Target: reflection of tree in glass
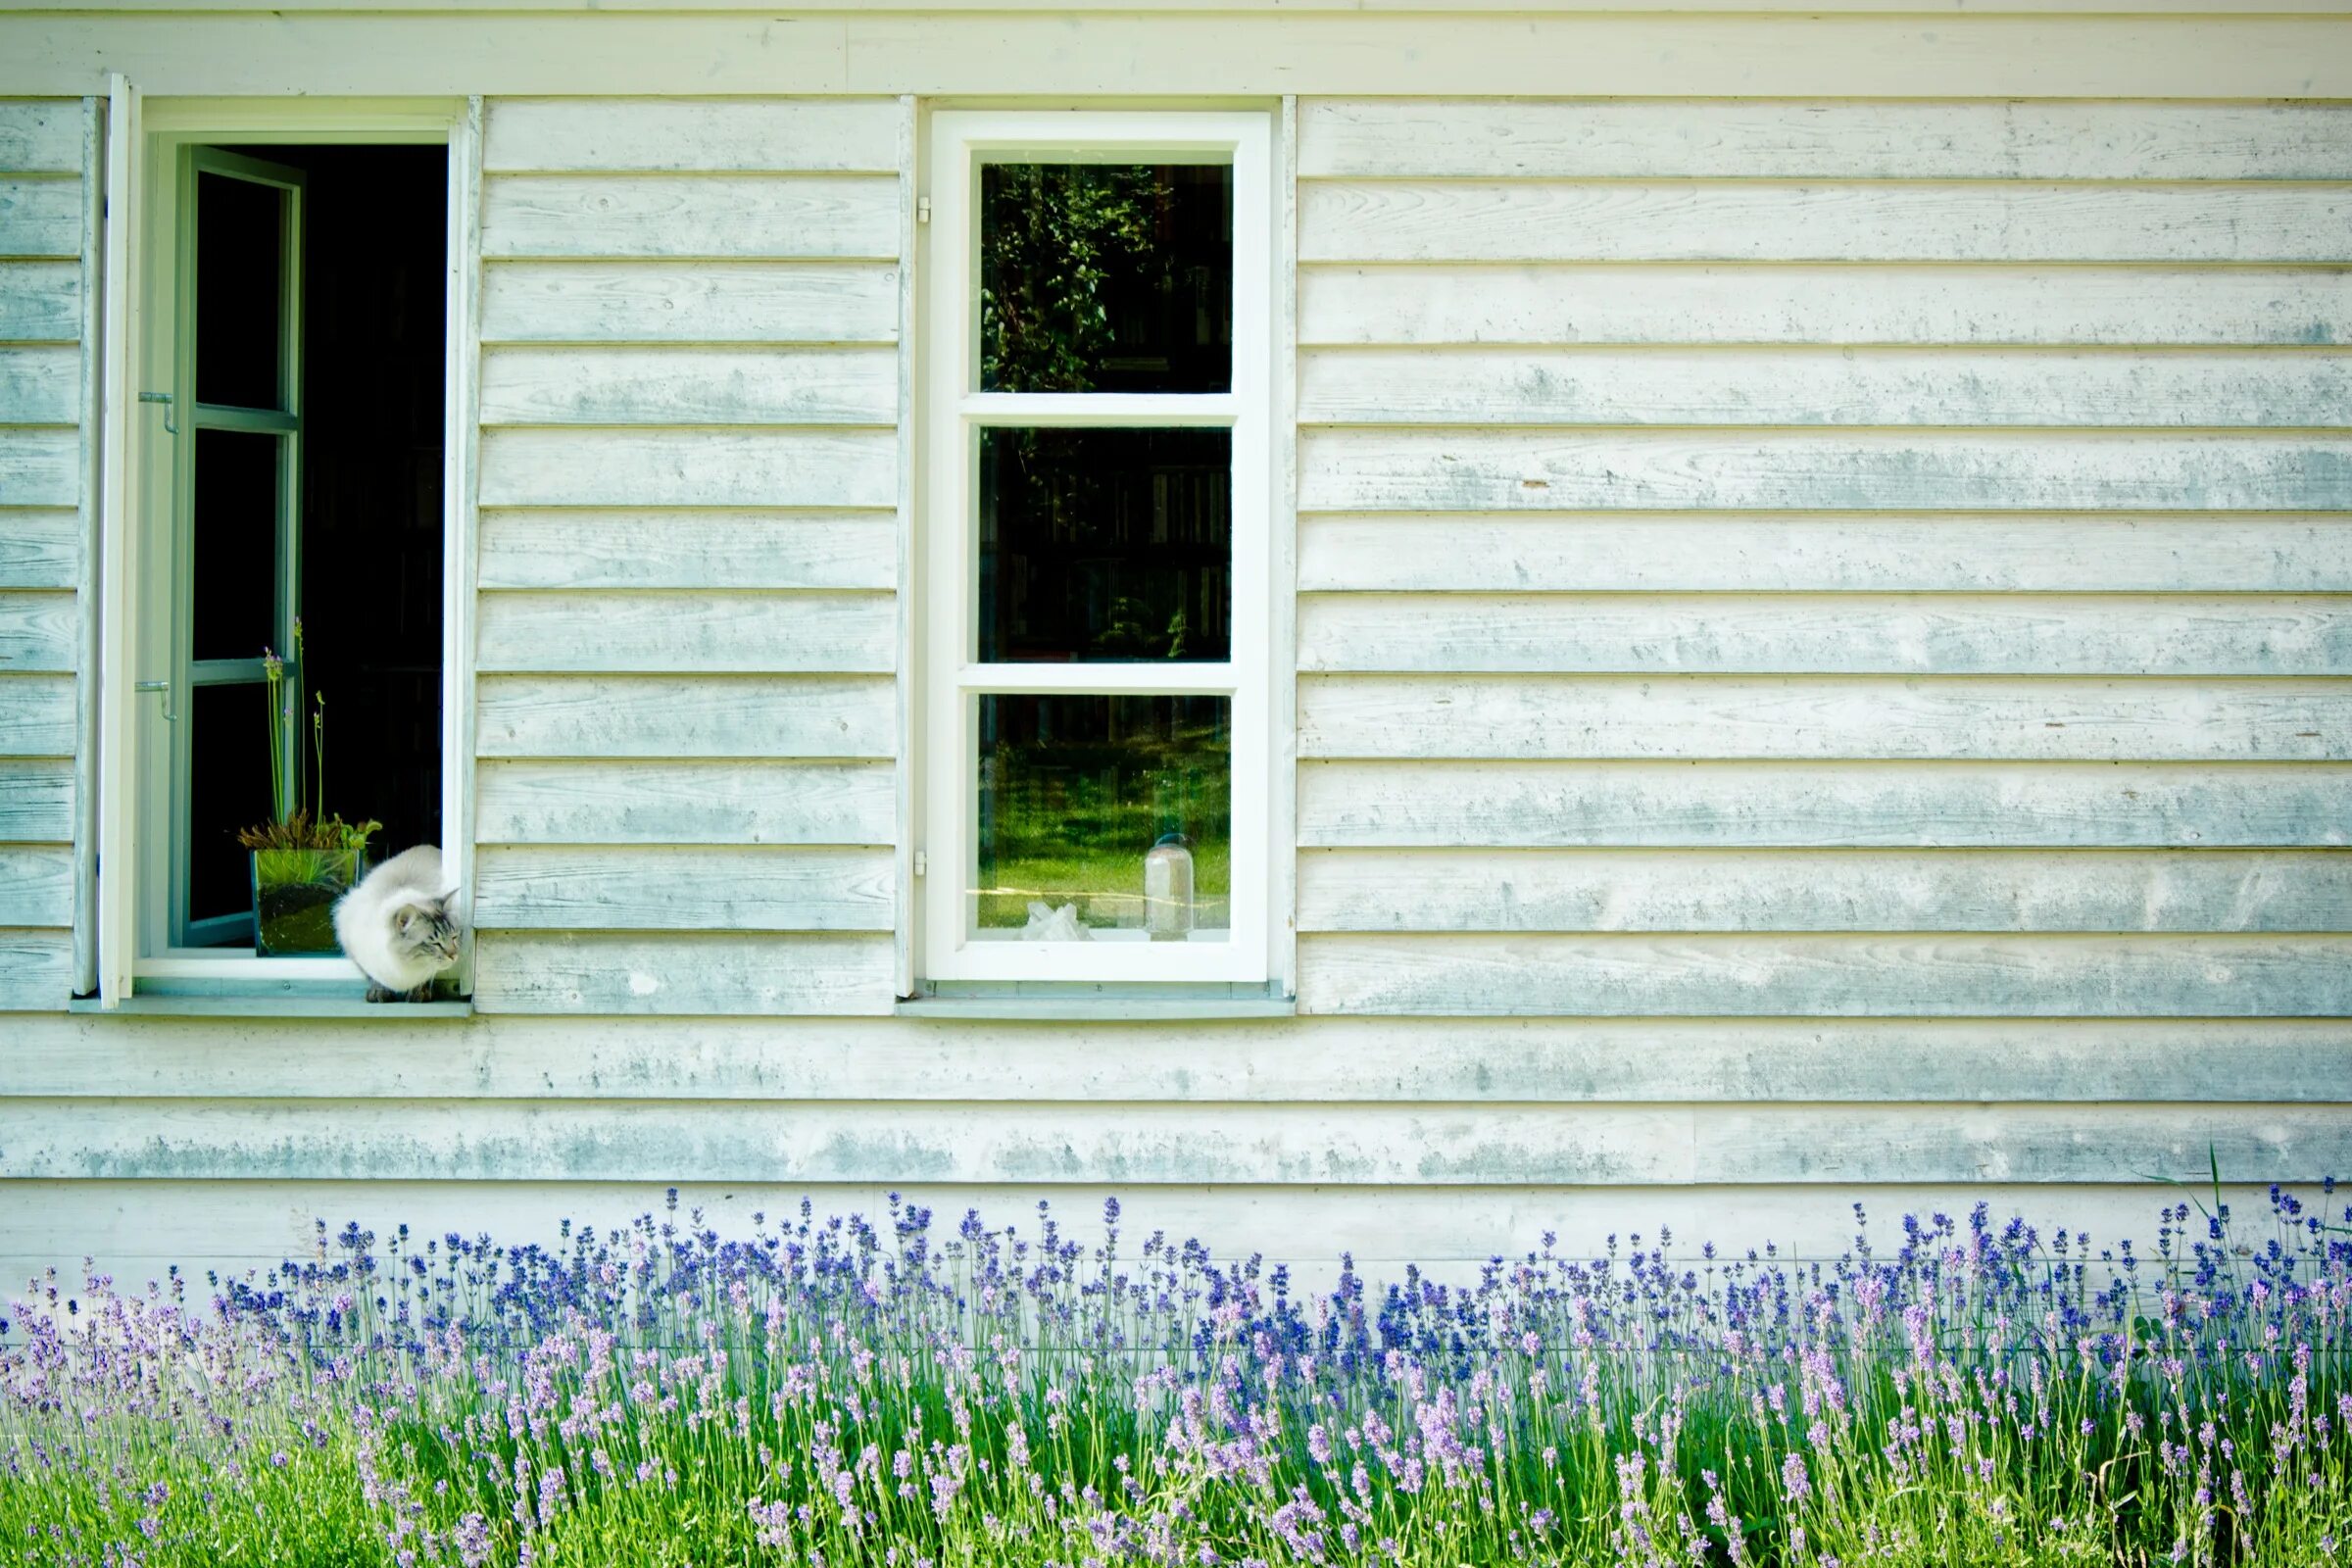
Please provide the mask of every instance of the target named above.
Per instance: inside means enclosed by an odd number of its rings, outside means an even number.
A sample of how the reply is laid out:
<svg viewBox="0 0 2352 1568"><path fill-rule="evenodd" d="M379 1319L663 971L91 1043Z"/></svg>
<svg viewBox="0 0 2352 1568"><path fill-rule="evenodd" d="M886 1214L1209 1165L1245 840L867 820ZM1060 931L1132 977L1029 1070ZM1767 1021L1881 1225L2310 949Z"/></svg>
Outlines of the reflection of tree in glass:
<svg viewBox="0 0 2352 1568"><path fill-rule="evenodd" d="M1032 392L1097 391L1096 370L1119 340L1120 295L1132 290L1165 299L1172 285L1175 252L1158 241L1173 196L1168 182L1150 166L994 164L983 170L981 237L982 386Z"/></svg>

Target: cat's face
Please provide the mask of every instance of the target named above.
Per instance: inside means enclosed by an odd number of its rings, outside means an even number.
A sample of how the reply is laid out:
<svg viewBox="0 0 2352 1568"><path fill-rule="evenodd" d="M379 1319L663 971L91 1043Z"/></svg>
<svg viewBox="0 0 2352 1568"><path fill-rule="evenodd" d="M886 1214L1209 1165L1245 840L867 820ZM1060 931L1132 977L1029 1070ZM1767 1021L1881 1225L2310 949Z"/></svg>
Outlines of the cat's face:
<svg viewBox="0 0 2352 1568"><path fill-rule="evenodd" d="M459 931L447 910L445 900L403 905L393 913L393 936L395 948L407 954L418 956L429 955L441 967L456 962L459 947Z"/></svg>

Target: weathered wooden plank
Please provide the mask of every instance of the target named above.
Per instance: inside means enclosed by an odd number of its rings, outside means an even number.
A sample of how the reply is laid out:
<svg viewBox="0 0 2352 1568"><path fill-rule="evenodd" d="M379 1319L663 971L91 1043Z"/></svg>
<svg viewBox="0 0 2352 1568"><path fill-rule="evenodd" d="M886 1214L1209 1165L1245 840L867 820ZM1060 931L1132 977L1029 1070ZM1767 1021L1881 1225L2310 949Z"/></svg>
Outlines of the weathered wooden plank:
<svg viewBox="0 0 2352 1568"><path fill-rule="evenodd" d="M485 671L889 672L895 662L895 612L890 595L877 593L672 591L560 593L542 591L486 593L479 599L478 667Z"/></svg>
<svg viewBox="0 0 2352 1568"><path fill-rule="evenodd" d="M896 265L798 263L707 264L682 267L648 264L533 263L508 262L484 267L482 333L486 342L661 343L671 342L895 344L898 337L899 274Z"/></svg>
<svg viewBox="0 0 2352 1568"><path fill-rule="evenodd" d="M15 259L79 257L82 232L82 185L78 178L0 178L0 255Z"/></svg>
<svg viewBox="0 0 2352 1568"><path fill-rule="evenodd" d="M74 594L69 591L0 591L0 672L73 673L75 664L79 624Z"/></svg>
<svg viewBox="0 0 2352 1568"><path fill-rule="evenodd" d="M696 588L889 590L896 587L896 540L892 515L886 513L629 512L485 510L478 524L479 583L483 589L683 589ZM2352 530L2346 530L2346 555L2352 559Z"/></svg>
<svg viewBox="0 0 2352 1568"><path fill-rule="evenodd" d="M1317 851L1302 855L1298 872L1298 925L1301 931L1542 932L1618 931L2095 932L2335 932L2352 916L2352 858L2335 851L2248 852L2034 851L1668 851L1635 850Z"/></svg>
<svg viewBox="0 0 2352 1568"><path fill-rule="evenodd" d="M2332 179L2352 178L2352 128L2337 106L2029 102L1963 103L1602 101L1399 98L1373 100L1308 100L1299 105L1299 177L1825 178L2067 180Z"/></svg>
<svg viewBox="0 0 2352 1568"><path fill-rule="evenodd" d="M895 169L897 105L889 98L865 99L499 99L489 106L483 155L484 172L886 172Z"/></svg>
<svg viewBox="0 0 2352 1568"><path fill-rule="evenodd" d="M65 345L0 347L0 424L75 424L81 416L80 355L76 347Z"/></svg>
<svg viewBox="0 0 2352 1568"><path fill-rule="evenodd" d="M74 740L74 684L72 675L0 673L0 757L38 758L72 757Z"/></svg>
<svg viewBox="0 0 2352 1568"><path fill-rule="evenodd" d="M2352 590L2352 524L2337 516L2246 514L2153 517L2083 514L1966 514L1866 517L1651 513L1641 514L1315 514L1299 520L1298 587L1303 591L1659 591L2117 592L2339 593Z"/></svg>
<svg viewBox="0 0 2352 1568"><path fill-rule="evenodd" d="M895 687L882 677L715 678L493 677L483 676L478 685L477 751L484 758L888 758L894 754Z"/></svg>
<svg viewBox="0 0 2352 1568"><path fill-rule="evenodd" d="M1987 1159L1985 1174L1963 1184L1901 1181L1899 1172L1829 1184L1707 1186L1414 1185L1286 1187L1277 1197L1252 1186L1121 1182L1122 1235L1196 1238L1222 1259L1257 1254L1287 1263L1296 1290L1330 1288L1343 1250L1375 1293L1412 1261L1425 1279L1474 1278L1491 1258L1535 1251L1549 1232L1566 1257L1603 1256L1609 1236L1693 1262L1770 1245L1788 1263L1852 1255L1859 1200L1882 1237L1900 1215L1966 1214L1983 1200L1996 1230L2015 1214L2038 1229L2087 1233L2100 1250L2133 1238L2142 1256L2156 1256L2158 1201L2174 1195L2129 1173L2038 1184L2001 1159ZM889 1196L872 1184L720 1182L326 1181L295 1180L17 1180L0 1220L0 1278L25 1279L54 1264L65 1270L89 1251L122 1282L160 1280L173 1263L189 1278L217 1265L225 1276L312 1256L318 1218L331 1234L352 1220L385 1238L404 1223L418 1237L475 1234L556 1247L572 1231L624 1228L641 1214L660 1213L673 1185L681 1207L731 1239L767 1231L808 1198L818 1216L858 1214L888 1224ZM990 1227L1015 1221L1026 1231L1045 1200L1066 1234L1092 1247L1100 1221L1101 1187L1066 1184L892 1183L887 1192L931 1211L935 1238L975 1209ZM2327 1152L2243 1149L2233 1130L2232 1150L2257 1154L2256 1174L2291 1184L2304 1179L2289 1159ZM2240 1185L2226 1171L2218 1196L2242 1216L2268 1213L2266 1187ZM2194 1181L2193 1160L2148 1171ZM71 1258L58 1257L57 1237L76 1238Z"/></svg>
<svg viewBox="0 0 2352 1568"><path fill-rule="evenodd" d="M1302 344L1604 344L2091 345L2324 345L2352 343L2352 273L2341 270L1969 267L1656 267L1604 265L1530 267L1306 267L1299 269L1299 336Z"/></svg>
<svg viewBox="0 0 2352 1568"><path fill-rule="evenodd" d="M1098 1105L1073 1124L1065 1107L921 1108L817 1103L784 1106L662 1103L373 1102L334 1108L258 1104L155 1105L131 1125L89 1102L24 1101L11 1105L12 1136L0 1150L0 1177L205 1178L482 1179L527 1169L540 1179L664 1182L687 1170L709 1179L798 1181L1305 1182L1687 1181L1692 1178L1691 1113L1667 1107L1579 1108L1571 1112L1352 1107L1348 1111L1233 1106L1203 1126L1198 1113L1177 1107ZM868 938L743 942L751 950L871 946Z"/></svg>
<svg viewBox="0 0 2352 1568"><path fill-rule="evenodd" d="M825 931L890 931L894 916L894 869L888 849L644 847L620 849L488 849L477 859L473 885L474 925L481 930Z"/></svg>
<svg viewBox="0 0 2352 1568"><path fill-rule="evenodd" d="M2215 11L2215 0L2139 0L2112 15L2113 0L2059 0L2042 12L1940 15L1924 24L1913 0L1834 0L1791 26L1786 0L1714 0L1723 9L1690 13L1657 0L1623 0L1626 10L1573 12L1525 0L1476 0L1394 9L1335 4L1145 8L1089 0L1081 12L907 4L858 11L782 13L737 0L721 9L522 17L505 10L445 11L410 0L368 14L318 0L278 8L254 0L205 14L145 0L121 17L58 10L11 16L0 43L25 92L86 91L93 60L129 68L158 94L281 92L306 81L337 94L451 94L484 83L477 62L496 62L496 83L517 94L656 96L840 94L875 84L925 96L1236 98L1309 95L1989 98L2276 100L2352 98L2342 17L2327 0L2263 0L2278 12Z"/></svg>
<svg viewBox="0 0 2352 1568"><path fill-rule="evenodd" d="M604 763L485 760L478 768L477 833L480 844L888 844L895 819L894 772L887 763Z"/></svg>
<svg viewBox="0 0 2352 1568"><path fill-rule="evenodd" d="M1972 1170L1983 1179L2098 1180L2100 1171L2183 1177L2194 1170L2200 1149L2213 1169L2334 1167L2352 1149L2347 1124L2337 1111L2268 1110L2237 1115L2180 1110L1953 1106L1940 1115L1905 1114L1883 1120L1870 1112L1833 1111L1814 1122L1809 1116L1724 1110L1701 1117L1702 1158L1740 1173L1774 1171L1795 1182L1847 1180L1861 1170L1882 1168L1888 1153L1935 1181Z"/></svg>
<svg viewBox="0 0 2352 1568"><path fill-rule="evenodd" d="M79 436L74 429L0 427L0 508L72 508L78 504L81 484Z"/></svg>
<svg viewBox="0 0 2352 1568"><path fill-rule="evenodd" d="M50 760L0 760L0 840L21 843L63 842L73 837L73 769L70 762Z"/></svg>
<svg viewBox="0 0 2352 1568"><path fill-rule="evenodd" d="M483 506L882 508L896 504L895 435L889 430L567 429L507 428L484 431L481 443L480 501Z"/></svg>
<svg viewBox="0 0 2352 1568"><path fill-rule="evenodd" d="M60 845L0 845L0 927L68 927L73 923L74 864L71 847Z"/></svg>
<svg viewBox="0 0 2352 1568"><path fill-rule="evenodd" d="M27 262L0 261L0 341L71 343L78 338L81 319L80 267L74 262Z"/></svg>
<svg viewBox="0 0 2352 1568"><path fill-rule="evenodd" d="M1683 508L1824 510L2352 510L2352 441L2332 435L2145 436L2109 432L1956 433L1906 432L1514 431L1323 428L1300 435L1298 506L1304 511L1490 511Z"/></svg>
<svg viewBox="0 0 2352 1568"><path fill-rule="evenodd" d="M1615 594L1309 594L1298 602L1299 668L1310 671L1763 672L1998 674L2352 674L2352 599L2334 596L2049 595Z"/></svg>
<svg viewBox="0 0 2352 1568"><path fill-rule="evenodd" d="M2111 427L2337 427L2352 425L2352 355L2308 352L2161 353L1786 348L1734 352L1719 348L1529 349L1496 347L1437 352L1426 349L1325 350L1301 355L1299 419L1309 423L1421 424L1798 425Z"/></svg>
<svg viewBox="0 0 2352 1568"><path fill-rule="evenodd" d="M1951 677L1932 679L1715 677L1501 676L1479 678L1318 675L1298 681L1299 756L1325 758L1648 759L2097 760L2340 760L2352 759L2352 681Z"/></svg>
<svg viewBox="0 0 2352 1568"><path fill-rule="evenodd" d="M72 932L49 929L0 929L0 1014L18 1012L64 1011L72 994L74 967Z"/></svg>
<svg viewBox="0 0 2352 1568"><path fill-rule="evenodd" d="M1449 1023L1359 1017L1171 1023L1106 1022L1083 1031L1054 1023L900 1018L679 1022L651 1033L636 1019L477 1017L461 1028L387 1014L363 1020L59 1018L22 1026L0 1060L0 1096L96 1098L653 1100L1244 1103L1729 1102L1921 1103L1946 1101L2339 1103L2352 1062L2352 1022L2314 1019L2132 1020L1537 1018Z"/></svg>
<svg viewBox="0 0 2352 1568"><path fill-rule="evenodd" d="M2352 769L2332 764L2119 764L2106 762L1803 764L1776 763L1435 761L1303 764L1298 778L1300 845L1334 847L1959 847L2304 848L2352 844L2352 823L2344 809Z"/></svg>
<svg viewBox="0 0 2352 1568"><path fill-rule="evenodd" d="M2352 188L2328 184L2147 185L1999 182L1934 184L1907 183L1408 181L1304 182L1299 191L1299 257L1308 262L1788 261L2163 263L2341 263L2352 253Z"/></svg>
<svg viewBox="0 0 2352 1568"><path fill-rule="evenodd" d="M893 1003L891 941L887 935L590 935L486 932L476 943L474 1005L482 1011L582 1014L761 1014L852 1015L889 1012Z"/></svg>
<svg viewBox="0 0 2352 1568"><path fill-rule="evenodd" d="M625 175L491 175L483 180L482 253L486 258L605 259L702 258L724 259L896 260L899 186L896 177L835 174Z"/></svg>
<svg viewBox="0 0 2352 1568"><path fill-rule="evenodd" d="M482 360L481 416L484 424L887 424L895 420L898 401L897 355L885 347L850 349L685 348L510 348L493 350Z"/></svg>
<svg viewBox="0 0 2352 1568"><path fill-rule="evenodd" d="M0 171L24 173L78 173L81 168L84 106L79 99L23 100L0 101Z"/></svg>
<svg viewBox="0 0 2352 1568"><path fill-rule="evenodd" d="M1459 1015L1509 1014L1750 1016L2340 1016L2352 1010L2352 938L2340 936L1884 936L1743 934L1425 935L1362 934L1300 936L1298 1002L1302 1011Z"/></svg>
<svg viewBox="0 0 2352 1568"><path fill-rule="evenodd" d="M0 587L15 589L71 589L75 587L81 525L77 514L68 510L19 510L0 512Z"/></svg>
<svg viewBox="0 0 2352 1568"><path fill-rule="evenodd" d="M72 993L74 973L73 937L70 931L43 929L0 930L0 1012L17 1011L64 1010Z"/></svg>
<svg viewBox="0 0 2352 1568"><path fill-rule="evenodd" d="M2352 1153L2352 1131L2336 1107L1968 1107L1708 1109L1622 1106L1572 1109L1356 1107L1344 1111L1236 1105L1207 1123L1187 1107L1099 1105L1073 1125L1062 1107L904 1109L891 1106L387 1102L347 1106L159 1103L132 1122L89 1102L21 1102L0 1175L19 1179L474 1181L531 1171L541 1180L649 1183L648 1202L682 1170L718 1182L1198 1183L1428 1185L1784 1183L1885 1180L1893 1160L1914 1183L2017 1180L2113 1182L2118 1172L2191 1172L2209 1156L2229 1171L2313 1181Z"/></svg>

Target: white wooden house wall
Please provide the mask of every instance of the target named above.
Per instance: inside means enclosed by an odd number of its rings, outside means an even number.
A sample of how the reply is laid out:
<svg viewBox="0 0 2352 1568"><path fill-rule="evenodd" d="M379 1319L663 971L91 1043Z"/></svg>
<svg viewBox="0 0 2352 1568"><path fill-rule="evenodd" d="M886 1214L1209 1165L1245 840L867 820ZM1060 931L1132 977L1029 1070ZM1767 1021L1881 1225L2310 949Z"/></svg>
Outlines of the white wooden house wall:
<svg viewBox="0 0 2352 1568"><path fill-rule="evenodd" d="M1012 1219L1040 1195L1301 1261L1479 1258L1553 1227L1835 1250L1855 1197L1886 1213L1973 1203L2144 1233L2153 1174L2303 1181L2352 1165L2352 111L2334 104L2160 100L2344 96L2316 21L2088 20L2031 61L2005 19L1949 19L1945 70L1853 43L1886 19L1825 20L1810 50L1746 19L1616 18L1513 53L1505 18L1143 18L1067 27L1059 57L989 19L862 16L803 56L701 65L710 18L460 71L491 23L397 16L282 33L241 21L260 55L196 71L164 62L165 19L41 20L21 76L50 92L88 57L152 66L154 91L494 89L612 98L491 97L483 156L476 1018L466 1023L69 1018L73 546L79 436L41 373L60 353L0 348L0 1266L79 1254L272 1258L319 1217L477 1231L635 1212L670 1182L716 1212L877 1205L890 1189ZM905 272L912 121L897 97L662 98L690 91L1102 93L1142 48L1187 92L1213 32L1231 91L1279 92L1297 72L1297 1019L1208 1023L954 1022L890 1016L898 930ZM49 250L0 242L0 337L57 346L78 338L78 215ZM0 161L74 179L83 109L77 99L5 109ZM1548 62L1555 90L1702 93L1705 99L1513 100ZM1414 70L1335 43L1381 30L1428 43ZM1645 25L1681 51L1678 75L1628 42Z"/></svg>
<svg viewBox="0 0 2352 1568"><path fill-rule="evenodd" d="M0 1008L55 1005L72 988L74 910L74 798L76 676L81 631L76 596L92 459L80 426L90 332L88 160L93 149L94 108L82 98L0 102Z"/></svg>
<svg viewBox="0 0 2352 1568"><path fill-rule="evenodd" d="M487 1013L887 1013L894 1000L901 245L909 118L887 98L722 103L502 101L489 105L484 149L477 732L476 1006Z"/></svg>

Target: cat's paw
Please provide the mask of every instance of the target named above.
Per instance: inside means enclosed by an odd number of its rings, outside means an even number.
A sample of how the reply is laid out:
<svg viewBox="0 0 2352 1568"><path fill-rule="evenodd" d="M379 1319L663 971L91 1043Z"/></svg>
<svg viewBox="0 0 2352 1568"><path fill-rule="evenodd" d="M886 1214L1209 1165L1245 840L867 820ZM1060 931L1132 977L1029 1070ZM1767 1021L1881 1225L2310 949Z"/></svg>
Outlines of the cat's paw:
<svg viewBox="0 0 2352 1568"><path fill-rule="evenodd" d="M426 1003L432 1000L432 982L428 980L405 993L404 1000L410 1003Z"/></svg>
<svg viewBox="0 0 2352 1568"><path fill-rule="evenodd" d="M390 1003L401 999L401 995L386 987L371 981L366 994L366 1002L372 1004Z"/></svg>

